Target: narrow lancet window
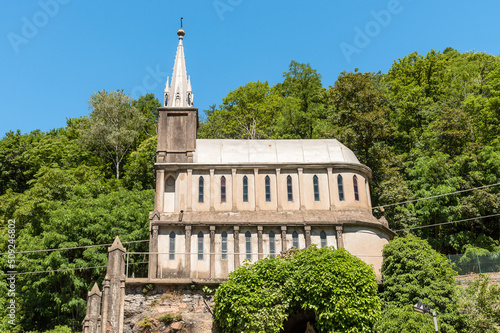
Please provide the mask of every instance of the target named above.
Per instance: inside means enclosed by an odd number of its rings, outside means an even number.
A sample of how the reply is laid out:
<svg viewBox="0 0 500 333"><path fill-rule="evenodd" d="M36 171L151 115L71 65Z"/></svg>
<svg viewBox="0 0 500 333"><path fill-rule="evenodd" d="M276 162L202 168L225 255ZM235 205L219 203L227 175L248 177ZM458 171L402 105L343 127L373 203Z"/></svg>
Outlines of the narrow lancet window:
<svg viewBox="0 0 500 333"><path fill-rule="evenodd" d="M294 246L297 250L299 248L298 235L296 231L295 230L292 234L292 242L293 248Z"/></svg>
<svg viewBox="0 0 500 333"><path fill-rule="evenodd" d="M222 236L222 240L221 244L222 250L222 260L226 260L227 258L227 233L224 231L221 236Z"/></svg>
<svg viewBox="0 0 500 333"><path fill-rule="evenodd" d="M271 257L274 257L275 255L275 235L273 231L272 230L269 234L269 248Z"/></svg>
<svg viewBox="0 0 500 333"><path fill-rule="evenodd" d="M343 179L341 175L338 175L337 179L338 185L339 200L342 201L344 201L344 196L343 183Z"/></svg>
<svg viewBox="0 0 500 333"><path fill-rule="evenodd" d="M293 201L293 193L292 180L291 176L287 176L287 191L288 201Z"/></svg>
<svg viewBox="0 0 500 333"><path fill-rule="evenodd" d="M321 231L320 235L321 247L326 247L327 245L327 240L326 233L323 231Z"/></svg>
<svg viewBox="0 0 500 333"><path fill-rule="evenodd" d="M175 232L172 231L169 236L169 260L174 260L175 258L175 236L176 238Z"/></svg>
<svg viewBox="0 0 500 333"><path fill-rule="evenodd" d="M248 202L248 180L247 176L244 176L243 179L243 202Z"/></svg>
<svg viewBox="0 0 500 333"><path fill-rule="evenodd" d="M204 201L204 178L201 176L199 179L199 192L198 201L199 203L203 203Z"/></svg>
<svg viewBox="0 0 500 333"><path fill-rule="evenodd" d="M245 234L246 248L246 259L247 259L251 260L252 256L251 255L251 234L248 230Z"/></svg>
<svg viewBox="0 0 500 333"><path fill-rule="evenodd" d="M355 200L358 201L360 200L359 197L358 183L357 176L353 176L353 182L354 192Z"/></svg>
<svg viewBox="0 0 500 333"><path fill-rule="evenodd" d="M318 176L317 178L316 174L313 178L313 182L314 198L315 201L320 201L319 186Z"/></svg>
<svg viewBox="0 0 500 333"><path fill-rule="evenodd" d="M222 176L221 179L221 190L220 188L221 194L221 201L222 203L226 202L226 180L225 176Z"/></svg>
<svg viewBox="0 0 500 333"><path fill-rule="evenodd" d="M200 231L198 234L198 260L203 260L204 258L204 236L203 232Z"/></svg>
<svg viewBox="0 0 500 333"><path fill-rule="evenodd" d="M265 196L266 202L270 202L271 200L271 193L270 178L271 177L267 176L265 178Z"/></svg>

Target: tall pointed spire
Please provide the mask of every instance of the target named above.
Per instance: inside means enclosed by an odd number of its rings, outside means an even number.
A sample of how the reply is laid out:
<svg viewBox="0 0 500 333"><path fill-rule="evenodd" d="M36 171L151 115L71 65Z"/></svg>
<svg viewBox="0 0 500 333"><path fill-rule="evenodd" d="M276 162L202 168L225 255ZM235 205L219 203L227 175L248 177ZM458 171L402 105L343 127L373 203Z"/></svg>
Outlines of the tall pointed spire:
<svg viewBox="0 0 500 333"><path fill-rule="evenodd" d="M193 96L190 79L188 80L185 61L183 45L183 40L185 33L182 27L182 17L181 19L181 27L178 31L179 40L170 86L169 83L169 78L167 78L164 94L164 106L169 107L193 107Z"/></svg>

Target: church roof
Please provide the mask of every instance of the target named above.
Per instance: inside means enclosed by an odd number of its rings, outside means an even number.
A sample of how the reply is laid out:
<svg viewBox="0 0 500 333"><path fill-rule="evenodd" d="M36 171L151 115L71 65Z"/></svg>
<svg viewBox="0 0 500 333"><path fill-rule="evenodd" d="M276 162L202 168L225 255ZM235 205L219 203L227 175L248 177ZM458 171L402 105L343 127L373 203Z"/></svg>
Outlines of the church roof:
<svg viewBox="0 0 500 333"><path fill-rule="evenodd" d="M297 164L306 163L310 164L335 163L345 163L360 164L359 160L351 150L337 140L333 139L269 140L244 140L222 139L196 139L196 150L193 157L193 162L201 164L267 164L284 163Z"/></svg>

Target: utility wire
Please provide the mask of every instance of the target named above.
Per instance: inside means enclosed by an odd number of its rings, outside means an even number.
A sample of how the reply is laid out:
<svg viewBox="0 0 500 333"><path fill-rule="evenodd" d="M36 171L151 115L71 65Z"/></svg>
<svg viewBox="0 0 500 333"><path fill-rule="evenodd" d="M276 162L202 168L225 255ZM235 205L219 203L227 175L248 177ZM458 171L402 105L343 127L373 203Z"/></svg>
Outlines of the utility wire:
<svg viewBox="0 0 500 333"><path fill-rule="evenodd" d="M108 246L112 245L112 243L108 243L110 244L104 244L92 245L73 247L59 248L49 249L35 250L27 251L23 251L11 253L12 254L22 254L29 253L46 252L57 251L66 250L77 249L90 248ZM145 242L149 242L149 240L137 240L139 241L134 241L122 242L122 244L138 243ZM0 255L6 255L10 253L8 253L0 253Z"/></svg>
<svg viewBox="0 0 500 333"><path fill-rule="evenodd" d="M410 230L426 228L431 227L456 223L474 220L479 219L483 219L493 217L500 216L500 214L492 214L492 215L476 217L459 220L447 222L440 223L422 226L413 227L395 230L393 231L396 232Z"/></svg>
<svg viewBox="0 0 500 333"><path fill-rule="evenodd" d="M1 276L5 276L22 275L29 274L50 273L55 272L70 271L85 270L99 268L106 268L107 266L106 265L102 266L84 267L77 268L73 268L54 270L41 271L27 272L7 271L9 273L0 275ZM128 263L129 267L131 265L141 264L148 263L146 262L137 262L135 263Z"/></svg>
<svg viewBox="0 0 500 333"><path fill-rule="evenodd" d="M467 192L475 190L480 189L496 186L500 185L500 183L497 183L493 184L483 186L468 189L442 194L433 196L422 198L410 200L405 201L391 204L377 206L372 208L372 210L374 209L378 209L384 207L388 207L400 205L410 203L436 198L447 196L455 194Z"/></svg>

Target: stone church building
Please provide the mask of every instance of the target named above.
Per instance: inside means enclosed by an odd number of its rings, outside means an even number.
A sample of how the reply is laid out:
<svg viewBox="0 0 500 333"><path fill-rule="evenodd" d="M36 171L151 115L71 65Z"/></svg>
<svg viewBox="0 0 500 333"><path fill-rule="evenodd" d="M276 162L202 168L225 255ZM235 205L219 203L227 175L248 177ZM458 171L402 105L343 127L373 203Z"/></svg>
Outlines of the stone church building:
<svg viewBox="0 0 500 333"><path fill-rule="evenodd" d="M187 75L183 45L185 31L181 28L177 33L179 39L172 78L167 80L164 95L163 107L158 108L158 140L155 165L156 183L154 211L150 213L150 232L149 253L140 255L147 259L148 278L139 278L129 275L129 256L118 237L108 251L107 271L101 292L96 284L88 294L87 315L83 322L83 333L136 332L140 321L165 313L182 313L182 318L193 328L187 332L211 332L211 317L205 297L200 290L193 292L192 286L217 284L227 279L228 275L246 260L253 261L270 256L277 256L293 248L302 249L315 243L319 247L329 246L344 248L373 267L379 280L382 261L382 248L394 235L384 218L378 219L373 216L369 184L371 169L360 163L352 151L335 139L309 140L249 140L197 139L198 109L193 106L193 92L190 79Z"/></svg>
<svg viewBox="0 0 500 333"><path fill-rule="evenodd" d="M270 255L277 255L291 248L304 248L313 244L345 249L373 266L378 276L382 261L381 252L393 235L384 219L378 220L372 214L369 183L371 169L361 164L351 150L335 139L311 140L257 140L197 139L198 109L193 106L193 93L190 79L187 75L183 46L184 30L178 30L179 41L171 83L168 78L164 94L164 106L159 108L158 141L155 167L156 177L155 209L150 216L150 245L149 278L225 278L245 260L255 261Z"/></svg>

